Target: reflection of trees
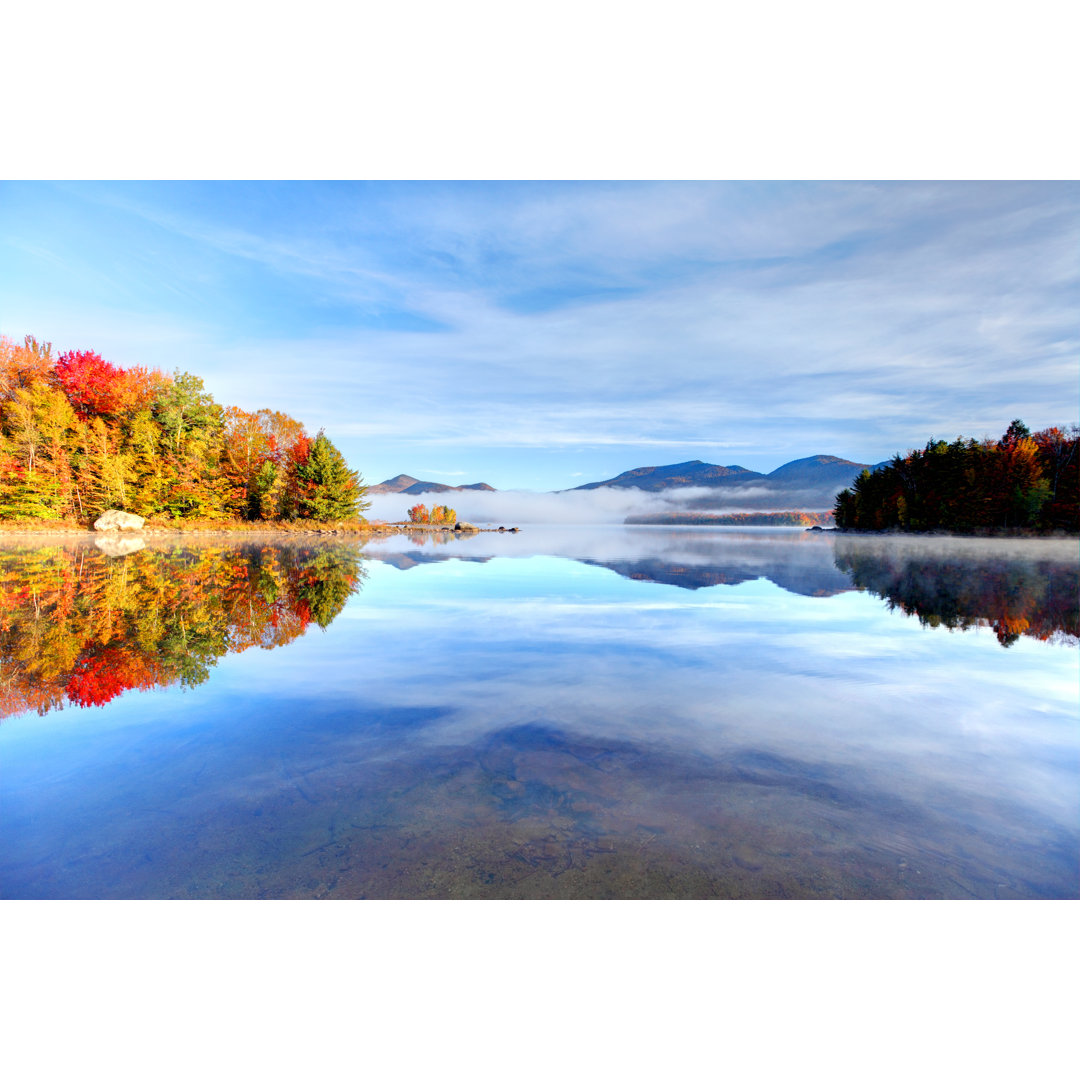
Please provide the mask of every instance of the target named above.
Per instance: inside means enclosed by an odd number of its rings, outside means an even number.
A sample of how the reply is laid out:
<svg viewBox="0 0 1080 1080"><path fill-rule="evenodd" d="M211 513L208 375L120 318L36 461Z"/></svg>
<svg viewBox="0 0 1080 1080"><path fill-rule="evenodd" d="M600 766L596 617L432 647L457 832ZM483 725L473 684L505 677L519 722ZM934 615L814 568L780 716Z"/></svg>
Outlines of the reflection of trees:
<svg viewBox="0 0 1080 1080"><path fill-rule="evenodd" d="M992 628L1003 646L1010 646L1022 635L1065 642L1080 641L1080 577L1074 564L1013 558L974 559L849 546L837 542L835 560L838 568L850 574L856 588L868 589L887 600L890 609L917 616L923 626L965 630L980 626Z"/></svg>
<svg viewBox="0 0 1080 1080"><path fill-rule="evenodd" d="M353 548L342 546L331 548L320 548L303 566L299 573L296 589L301 615L313 621L324 629L340 614L348 598L358 588L359 572L359 557Z"/></svg>
<svg viewBox="0 0 1080 1080"><path fill-rule="evenodd" d="M444 545L463 538L462 534L453 531L419 530L411 530L408 534L410 541L415 545L421 547L429 544L433 546Z"/></svg>
<svg viewBox="0 0 1080 1080"><path fill-rule="evenodd" d="M146 689L178 683L191 687L204 681L220 656L254 647L269 649L288 644L314 623L325 629L361 585L364 574L359 550L348 545L288 547L252 545L138 552L115 561L92 549L44 548L0 551L0 718L32 709L42 713L65 704L101 705L130 689Z"/></svg>

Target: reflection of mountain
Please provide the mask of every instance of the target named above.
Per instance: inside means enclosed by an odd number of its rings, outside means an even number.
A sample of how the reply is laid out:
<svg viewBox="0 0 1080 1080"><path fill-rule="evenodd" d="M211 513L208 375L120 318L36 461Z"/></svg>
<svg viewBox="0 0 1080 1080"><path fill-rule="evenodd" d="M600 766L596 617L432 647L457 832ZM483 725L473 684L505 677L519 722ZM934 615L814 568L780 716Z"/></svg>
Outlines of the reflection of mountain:
<svg viewBox="0 0 1080 1080"><path fill-rule="evenodd" d="M763 537L738 534L733 530L719 539L681 532L654 532L634 535L632 539L671 547L655 555L644 553L642 547L635 544L636 553L594 557L595 546L587 545L588 554L574 548L571 533L550 554L612 571L631 580L653 582L693 590L720 585L733 585L765 577L788 591L802 595L827 596L852 589L849 577L834 566L831 544L810 534L790 532ZM371 558L405 570L421 563L435 563L453 559L471 562L486 562L497 555L513 554L505 548L476 555L460 555L457 550L393 552L371 548L365 553ZM438 534L419 534L415 543L438 543Z"/></svg>
<svg viewBox="0 0 1080 1080"><path fill-rule="evenodd" d="M453 559L470 562L489 562L493 556L476 557L445 553L432 553L415 551L405 552L382 552L373 550L366 553L366 557L391 565L400 570L410 569L418 565L442 562Z"/></svg>
<svg viewBox="0 0 1080 1080"><path fill-rule="evenodd" d="M521 554L554 556L609 570L630 580L694 590L764 578L796 595L825 597L856 589L871 590L900 610L918 616L925 625L961 628L991 626L1002 642L1009 645L1021 634L1041 639L1072 640L1080 639L1080 580L1074 546L1053 541L1023 541L1008 547L997 541L908 540L780 530L759 532L676 530L652 529L591 532L568 530L533 536L546 542ZM368 551L369 557L404 568L454 559L478 563L518 554L521 548L504 546L502 537L476 537L445 551Z"/></svg>
<svg viewBox="0 0 1080 1080"><path fill-rule="evenodd" d="M828 551L815 552L824 558L797 560L780 557L774 561L762 560L752 564L734 562L730 564L683 564L659 559L617 560L603 562L587 559L578 560L591 565L601 566L630 579L671 585L692 590L719 585L734 585L761 578L766 578L789 592L810 596L828 596L853 589L848 576L835 568L828 556Z"/></svg>
<svg viewBox="0 0 1080 1080"><path fill-rule="evenodd" d="M142 550L114 560L86 547L0 549L0 717L33 710L42 713L69 704L102 705L130 689L146 689L178 683L191 687L205 680L220 656L257 646L268 650L290 643L313 623L326 628L364 578L359 551L353 546L244 546Z"/></svg>
<svg viewBox="0 0 1080 1080"><path fill-rule="evenodd" d="M917 617L922 625L964 630L981 626L992 628L1003 646L1010 646L1022 635L1044 640L1080 641L1080 574L1076 563L993 553L992 549L979 557L964 557L959 549L935 554L924 547L895 544L874 545L841 537L836 540L836 567L851 575L856 588L870 590L888 601L889 607Z"/></svg>

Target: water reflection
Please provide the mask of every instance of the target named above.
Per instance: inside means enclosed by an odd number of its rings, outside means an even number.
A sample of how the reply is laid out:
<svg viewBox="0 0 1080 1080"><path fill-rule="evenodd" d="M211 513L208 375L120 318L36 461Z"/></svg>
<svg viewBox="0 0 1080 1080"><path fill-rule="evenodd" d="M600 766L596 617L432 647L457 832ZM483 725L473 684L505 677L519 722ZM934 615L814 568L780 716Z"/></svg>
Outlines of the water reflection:
<svg viewBox="0 0 1080 1080"><path fill-rule="evenodd" d="M792 530L729 531L632 529L605 558L584 554L578 545L596 542L572 531L546 534L544 550L590 565L603 567L629 579L695 590L765 579L796 595L827 597L854 590L867 590L887 601L889 609L917 616L922 626L960 630L990 628L1006 648L1023 635L1043 641L1074 643L1080 639L1080 576L1075 542L1051 540L1004 541L957 538L853 537ZM372 549L371 557L403 569L445 560L482 561L515 554L516 542L488 541L489 554L480 554L484 543L443 551L401 551L391 544ZM414 548L430 542L425 534L416 534L408 541ZM446 544L445 537L434 536L430 544Z"/></svg>
<svg viewBox="0 0 1080 1080"><path fill-rule="evenodd" d="M83 656L74 611L95 626L90 654L117 642L147 642L146 663L179 661L166 627L218 626L214 671L195 693L117 694L101 709L13 717L0 728L0 895L7 897L418 897L1043 898L1080 896L1080 739L1076 650L1023 633L1008 651L980 622L967 634L947 634L889 608L889 589L917 575L934 597L954 588L958 547L846 545L844 538L800 533L708 534L666 529L532 530L515 536L488 534L419 547L406 536L359 548L146 550L112 559L85 549L24 555L4 567L3 592L24 633L20 664L33 661L49 620L34 616L34 595L60 620ZM966 593L1025 598L1030 624L1057 619L1054 596L1076 585L1075 545L966 549L967 575L989 582ZM305 581L310 622L321 611L327 633L289 636L283 621L299 626ZM1042 565L1049 584L1041 593L1015 567ZM98 582L64 607L65 579L87 580ZM66 693L75 667L56 661L52 686ZM152 618L149 597L177 589L174 605ZM244 615L280 603L279 624ZM200 574L215 584L202 595L182 582ZM288 649L227 648L229 642L275 645ZM30 593L10 577L20 566Z"/></svg>
<svg viewBox="0 0 1080 1080"><path fill-rule="evenodd" d="M351 546L210 546L149 550L140 538L99 539L94 546L0 548L0 718L31 710L41 713L66 705L101 706L131 689L145 690L175 684L190 688L204 682L220 657L256 646L267 650L288 645L313 623L325 629L339 613L365 576L358 550Z"/></svg>
<svg viewBox="0 0 1080 1080"><path fill-rule="evenodd" d="M547 554L610 570L630 580L669 585L691 590L738 584L764 578L795 594L811 596L830 596L854 588L848 575L834 565L831 545L819 535L796 529L726 530L720 533L703 528L635 527L544 529L523 538L487 534L473 539L464 547L454 544L448 548L417 552L414 548L446 543L446 536L417 534L408 538L409 551L401 539L369 549L371 557L405 569L421 564L448 560L485 561L494 557Z"/></svg>
<svg viewBox="0 0 1080 1080"><path fill-rule="evenodd" d="M889 608L917 617L923 626L962 630L990 627L1003 647L1012 646L1022 634L1043 641L1077 642L1080 637L1080 582L1074 562L1042 557L1041 541L1030 541L1026 546L995 542L905 541L899 538L857 540L840 536L836 543L836 566L849 575L855 588L868 589L888 601Z"/></svg>

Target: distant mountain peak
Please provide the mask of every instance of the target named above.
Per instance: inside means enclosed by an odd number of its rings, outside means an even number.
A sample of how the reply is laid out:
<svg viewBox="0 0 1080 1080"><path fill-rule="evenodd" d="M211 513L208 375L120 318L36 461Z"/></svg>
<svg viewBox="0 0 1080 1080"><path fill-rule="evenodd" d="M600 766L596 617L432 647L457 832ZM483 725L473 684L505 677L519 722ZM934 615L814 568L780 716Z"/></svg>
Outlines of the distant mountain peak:
<svg viewBox="0 0 1080 1080"><path fill-rule="evenodd" d="M398 475L368 488L367 495L394 494L420 495L425 494L439 494L447 492L476 491L495 491L496 489L485 483L454 486L428 481L423 481L407 474Z"/></svg>
<svg viewBox="0 0 1080 1080"><path fill-rule="evenodd" d="M847 477L853 478L868 465L831 455L820 454L794 460L783 465L768 474L768 479L785 483L809 481L816 483L834 478L845 484L851 482Z"/></svg>
<svg viewBox="0 0 1080 1080"><path fill-rule="evenodd" d="M794 466L825 465L838 464L855 466L859 463L832 455L819 454L791 461L780 467L780 469L785 469ZM779 469L773 471L776 473Z"/></svg>
<svg viewBox="0 0 1080 1080"><path fill-rule="evenodd" d="M669 465L640 467L626 471L608 480L583 485L573 490L590 490L601 487L636 488L649 491L655 491L676 487L709 487L724 486L732 482L762 475L738 466L720 466L697 459Z"/></svg>
<svg viewBox="0 0 1080 1080"><path fill-rule="evenodd" d="M368 494L398 493L419 482L417 478L404 474L398 474L398 475L368 488Z"/></svg>
<svg viewBox="0 0 1080 1080"><path fill-rule="evenodd" d="M783 510L790 509L820 509L830 506L837 490L851 484L866 465L828 454L818 454L788 462L767 475L737 465L719 466L696 459L671 465L645 466L629 470L607 480L585 484L572 490L593 490L599 488L636 488L644 491L659 492L683 489L713 489L694 498L693 509L723 503Z"/></svg>

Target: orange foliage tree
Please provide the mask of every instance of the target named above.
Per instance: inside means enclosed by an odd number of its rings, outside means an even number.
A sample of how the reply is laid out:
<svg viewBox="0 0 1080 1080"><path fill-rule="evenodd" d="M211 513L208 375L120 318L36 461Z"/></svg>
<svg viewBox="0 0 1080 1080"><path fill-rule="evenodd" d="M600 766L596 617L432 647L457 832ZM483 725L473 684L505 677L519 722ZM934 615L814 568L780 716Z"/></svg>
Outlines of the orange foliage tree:
<svg viewBox="0 0 1080 1080"><path fill-rule="evenodd" d="M408 514L410 522L417 524L442 524L451 525L456 523L457 516L456 511L445 505L435 505L429 510L425 504L419 503L409 509Z"/></svg>
<svg viewBox="0 0 1080 1080"><path fill-rule="evenodd" d="M1023 422L1015 420L1000 440L930 440L924 450L913 450L871 473L865 469L853 486L838 493L834 513L837 526L847 529L917 531L943 530L968 532L1010 529L1080 531L1080 517L1077 512L1080 493L1080 430L1051 428L1032 436Z"/></svg>
<svg viewBox="0 0 1080 1080"><path fill-rule="evenodd" d="M171 376L141 367L119 368L91 350L67 351L54 358L51 345L28 336L22 345L0 336L0 519L36 518L86 521L113 507L148 517L241 517L247 519L279 520L316 514L323 503L319 477L299 476L309 465L312 443L299 420L266 408L255 412L218 406L197 376L177 370ZM350 472L359 495L366 489L357 475Z"/></svg>

